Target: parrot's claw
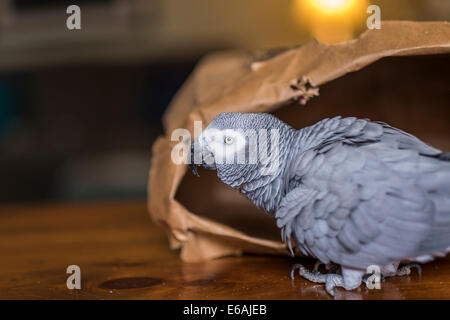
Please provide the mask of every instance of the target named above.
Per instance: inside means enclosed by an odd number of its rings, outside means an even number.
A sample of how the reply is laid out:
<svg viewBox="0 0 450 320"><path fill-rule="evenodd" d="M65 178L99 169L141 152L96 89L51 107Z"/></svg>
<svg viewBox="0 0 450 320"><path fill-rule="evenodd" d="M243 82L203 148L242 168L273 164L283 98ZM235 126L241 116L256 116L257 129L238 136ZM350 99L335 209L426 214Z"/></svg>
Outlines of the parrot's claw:
<svg viewBox="0 0 450 320"><path fill-rule="evenodd" d="M336 295L336 287L345 287L344 282L343 276L342 275L334 274L327 274L326 277L326 282L325 284L326 290L331 296L335 297Z"/></svg>
<svg viewBox="0 0 450 320"><path fill-rule="evenodd" d="M411 270L412 268L416 268L420 277L422 275L422 271L421 266L415 263L411 263L407 264L402 267L395 266L396 270L393 271L391 270L385 273L380 273L380 278L381 282L385 282L385 279L389 277L410 275L411 274ZM367 273L363 275L362 280L366 285L369 278L372 274L371 273Z"/></svg>
<svg viewBox="0 0 450 320"><path fill-rule="evenodd" d="M299 275L304 278L312 282L319 283L325 283L326 281L326 275L322 274L317 271L312 272L307 269L301 264L295 264L291 269L291 271L290 276L293 281L295 277L295 271L298 267L299 271Z"/></svg>
<svg viewBox="0 0 450 320"><path fill-rule="evenodd" d="M307 270L303 265L299 264L295 264L291 269L290 275L292 280L294 279L295 275L295 270L298 268L299 275L304 278L312 282L317 283L325 283L325 289L331 296L336 297L336 287L344 287L344 280L342 275L336 274L322 274L315 270L311 272L311 271Z"/></svg>
<svg viewBox="0 0 450 320"><path fill-rule="evenodd" d="M410 263L398 269L394 275L392 276L401 276L410 275L411 271L412 267L413 268L417 269L418 275L421 276L422 274L422 270L421 266L415 263Z"/></svg>

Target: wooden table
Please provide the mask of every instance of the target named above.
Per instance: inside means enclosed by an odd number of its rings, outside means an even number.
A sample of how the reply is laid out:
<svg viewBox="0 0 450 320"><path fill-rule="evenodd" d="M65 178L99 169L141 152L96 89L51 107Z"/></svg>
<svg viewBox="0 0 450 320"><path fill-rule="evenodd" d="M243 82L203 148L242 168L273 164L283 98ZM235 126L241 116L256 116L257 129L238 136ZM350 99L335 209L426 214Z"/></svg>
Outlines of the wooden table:
<svg viewBox="0 0 450 320"><path fill-rule="evenodd" d="M299 278L291 281L289 272L294 260L282 257L250 256L224 258L204 263L190 264L181 262L177 252L170 250L164 233L150 221L144 201L135 203L124 203L69 205L65 204L5 206L0 206L0 299L329 299L322 285L313 284ZM364 287L348 292L338 289L338 299L450 299L450 259L446 258L424 265L421 278L415 273L408 277L386 279L381 290L369 290ZM77 265L81 267L82 290L68 290L66 284L67 276L66 269L69 265ZM313 261L296 259L311 267Z"/></svg>

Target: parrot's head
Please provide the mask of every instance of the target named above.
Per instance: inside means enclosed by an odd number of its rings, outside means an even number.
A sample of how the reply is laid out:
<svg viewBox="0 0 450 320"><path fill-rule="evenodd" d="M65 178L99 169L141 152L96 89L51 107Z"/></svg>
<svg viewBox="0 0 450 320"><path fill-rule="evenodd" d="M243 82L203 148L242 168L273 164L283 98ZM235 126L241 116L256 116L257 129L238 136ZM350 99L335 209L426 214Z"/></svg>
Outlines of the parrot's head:
<svg viewBox="0 0 450 320"><path fill-rule="evenodd" d="M261 113L220 113L204 130L191 145L190 162L190 169L198 177L197 166L209 169L216 170L219 177L223 182L234 188L240 188L242 184L263 177L278 174L280 169L286 148L287 140L295 130L271 114Z"/></svg>

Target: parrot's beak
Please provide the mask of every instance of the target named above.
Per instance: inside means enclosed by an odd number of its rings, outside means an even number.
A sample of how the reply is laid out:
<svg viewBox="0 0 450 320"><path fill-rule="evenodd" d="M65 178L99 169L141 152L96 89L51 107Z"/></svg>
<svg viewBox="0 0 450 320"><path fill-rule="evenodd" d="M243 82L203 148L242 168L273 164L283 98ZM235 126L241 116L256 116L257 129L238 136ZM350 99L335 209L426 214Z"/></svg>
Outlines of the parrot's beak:
<svg viewBox="0 0 450 320"><path fill-rule="evenodd" d="M194 150L195 150L194 145L195 142L194 141L191 145L190 156L189 168L194 175L198 177L200 177L200 176L197 170L196 164L194 162L195 157Z"/></svg>

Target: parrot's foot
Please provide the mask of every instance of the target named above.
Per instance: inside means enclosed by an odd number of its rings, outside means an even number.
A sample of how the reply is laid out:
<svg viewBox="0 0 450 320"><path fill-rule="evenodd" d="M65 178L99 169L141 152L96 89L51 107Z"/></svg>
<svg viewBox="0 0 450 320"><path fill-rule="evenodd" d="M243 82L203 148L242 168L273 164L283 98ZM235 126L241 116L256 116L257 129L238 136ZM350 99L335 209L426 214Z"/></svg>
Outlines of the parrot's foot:
<svg viewBox="0 0 450 320"><path fill-rule="evenodd" d="M325 270L329 273L337 273L337 272L339 269L339 265L333 264L334 263L329 263L325 264L318 260L315 264L314 267L313 271L315 272L319 272L319 270L320 266L324 265L325 266Z"/></svg>
<svg viewBox="0 0 450 320"><path fill-rule="evenodd" d="M361 282L360 277L358 283L346 284L342 275L333 273L334 274L322 274L317 271L310 271L306 269L303 265L299 264L295 264L291 270L291 279L294 279L295 270L298 268L299 275L304 278L312 282L317 283L325 283L325 289L331 296L336 297L336 287L342 287L347 290L351 290L359 286Z"/></svg>
<svg viewBox="0 0 450 320"><path fill-rule="evenodd" d="M415 263L409 263L397 269L397 271L393 274L388 276L405 276L411 274L411 269L413 268L417 269L418 275L421 276L422 274L422 270L421 266Z"/></svg>

